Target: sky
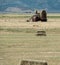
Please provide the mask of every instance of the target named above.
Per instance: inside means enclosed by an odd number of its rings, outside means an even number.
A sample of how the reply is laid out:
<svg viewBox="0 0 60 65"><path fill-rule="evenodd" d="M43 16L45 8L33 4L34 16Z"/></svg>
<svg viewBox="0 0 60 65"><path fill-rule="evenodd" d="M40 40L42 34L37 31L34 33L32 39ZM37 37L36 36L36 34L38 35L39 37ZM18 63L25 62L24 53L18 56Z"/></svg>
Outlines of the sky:
<svg viewBox="0 0 60 65"><path fill-rule="evenodd" d="M0 0L0 11L6 11L6 9L9 9L10 10L11 9L17 8L18 11L18 7L19 9L24 9L24 10L31 9L32 11L33 9L45 9L49 11L53 11L53 12L56 11L56 12L60 12L60 0ZM11 8L9 9L9 8Z"/></svg>

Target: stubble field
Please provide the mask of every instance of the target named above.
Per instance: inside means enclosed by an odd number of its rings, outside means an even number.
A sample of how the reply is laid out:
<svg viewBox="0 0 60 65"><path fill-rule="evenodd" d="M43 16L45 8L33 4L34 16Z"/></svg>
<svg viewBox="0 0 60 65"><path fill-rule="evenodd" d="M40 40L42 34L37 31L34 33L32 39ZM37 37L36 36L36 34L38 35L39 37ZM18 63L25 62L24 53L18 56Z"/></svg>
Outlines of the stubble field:
<svg viewBox="0 0 60 65"><path fill-rule="evenodd" d="M49 64L47 65L60 65L60 15L58 14L54 15L54 16L51 14L49 14L48 17L48 22L26 22L26 21L29 17L28 15L24 16L26 15L20 16L22 15L17 16L19 15L14 16L16 15L12 16L14 15L6 15L2 16L1 14L0 19L0 65L20 65L21 61L26 59L27 60L32 60L45 61ZM36 32L39 30L43 30L46 31L46 36L36 36Z"/></svg>

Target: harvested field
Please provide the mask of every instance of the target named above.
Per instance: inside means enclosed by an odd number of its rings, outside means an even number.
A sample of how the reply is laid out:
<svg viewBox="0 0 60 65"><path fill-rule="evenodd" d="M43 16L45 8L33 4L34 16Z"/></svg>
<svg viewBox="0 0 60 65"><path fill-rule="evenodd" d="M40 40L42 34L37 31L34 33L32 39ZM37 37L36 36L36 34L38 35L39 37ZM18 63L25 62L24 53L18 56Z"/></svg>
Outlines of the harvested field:
<svg viewBox="0 0 60 65"><path fill-rule="evenodd" d="M59 16L58 18L48 18L48 22L27 22L25 21L29 18L28 17L24 18L26 17L21 17L20 19L19 17L13 18L15 17L11 18L13 17L9 18L10 17L6 18L8 17L3 18L5 17L0 17L0 65L20 65L21 60L26 60L24 59L29 60L45 61L49 64L47 65L60 65L60 45L59 47L60 43L60 20ZM47 34L47 36L36 36L37 29L38 30L45 30ZM50 13L49 15L51 16Z"/></svg>

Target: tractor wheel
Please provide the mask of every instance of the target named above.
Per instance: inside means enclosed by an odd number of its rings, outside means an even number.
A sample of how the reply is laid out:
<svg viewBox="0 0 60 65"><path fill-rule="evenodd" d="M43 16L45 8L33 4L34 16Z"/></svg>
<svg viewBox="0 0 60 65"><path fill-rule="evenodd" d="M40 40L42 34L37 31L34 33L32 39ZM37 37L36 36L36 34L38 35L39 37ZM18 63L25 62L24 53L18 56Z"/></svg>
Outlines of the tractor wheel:
<svg viewBox="0 0 60 65"><path fill-rule="evenodd" d="M44 9L41 13L41 21L43 22L47 22L47 14L45 10Z"/></svg>

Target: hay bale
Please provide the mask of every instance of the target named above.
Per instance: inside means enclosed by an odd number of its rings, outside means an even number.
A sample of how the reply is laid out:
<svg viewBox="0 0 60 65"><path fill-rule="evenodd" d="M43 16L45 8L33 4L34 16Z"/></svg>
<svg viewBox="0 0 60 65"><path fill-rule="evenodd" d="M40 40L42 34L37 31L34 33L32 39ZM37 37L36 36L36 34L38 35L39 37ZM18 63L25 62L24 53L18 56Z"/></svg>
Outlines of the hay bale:
<svg viewBox="0 0 60 65"><path fill-rule="evenodd" d="M46 23L47 19L47 14L45 10L42 10L41 15L41 21L45 21Z"/></svg>
<svg viewBox="0 0 60 65"><path fill-rule="evenodd" d="M37 34L35 35L40 36L46 36L46 32L44 31L37 31Z"/></svg>
<svg viewBox="0 0 60 65"><path fill-rule="evenodd" d="M43 62L31 61L23 61L25 60L21 61L21 65L47 65L47 62Z"/></svg>

